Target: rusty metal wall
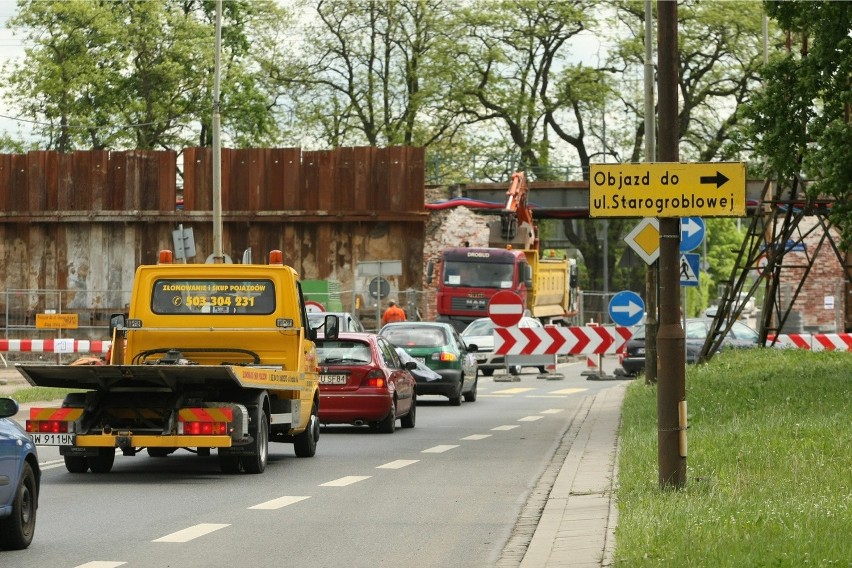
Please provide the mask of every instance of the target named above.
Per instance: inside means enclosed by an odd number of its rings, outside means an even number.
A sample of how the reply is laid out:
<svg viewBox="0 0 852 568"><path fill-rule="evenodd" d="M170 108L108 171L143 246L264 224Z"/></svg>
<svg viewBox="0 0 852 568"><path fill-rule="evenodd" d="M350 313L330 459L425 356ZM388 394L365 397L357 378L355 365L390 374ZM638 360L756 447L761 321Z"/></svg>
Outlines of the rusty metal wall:
<svg viewBox="0 0 852 568"><path fill-rule="evenodd" d="M130 289L136 265L156 262L158 250L173 248L172 231L182 225L193 230L197 254L190 262L204 262L212 252L212 149L190 147L179 154L170 151L78 152L66 154L38 151L20 155L0 155L0 290L79 290L88 310L109 309L116 299L87 291ZM254 263L264 263L269 250L282 249L286 261L306 279L338 279L343 289L357 289L355 269L359 261L402 260L403 274L394 281L396 289L421 288L424 229L428 215L424 206L424 149L407 147L380 148L362 147L304 153L300 148L223 149L222 160L223 251L238 263L246 249L251 247ZM37 303L18 307L36 314L47 307ZM183 198L183 208L177 206L179 196Z"/></svg>

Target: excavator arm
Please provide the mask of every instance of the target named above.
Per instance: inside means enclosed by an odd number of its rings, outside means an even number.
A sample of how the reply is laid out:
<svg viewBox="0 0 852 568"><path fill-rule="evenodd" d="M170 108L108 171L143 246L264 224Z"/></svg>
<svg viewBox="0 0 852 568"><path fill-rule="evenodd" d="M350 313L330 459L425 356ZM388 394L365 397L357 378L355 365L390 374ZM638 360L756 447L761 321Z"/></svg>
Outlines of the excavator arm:
<svg viewBox="0 0 852 568"><path fill-rule="evenodd" d="M527 244L524 248L538 249L538 239L533 221L532 212L528 205L527 198L528 188L524 172L515 172L512 176L512 180L506 194L506 201L501 214L501 228L500 237L511 242L516 238L519 227L523 227L525 232L532 236L532 242Z"/></svg>

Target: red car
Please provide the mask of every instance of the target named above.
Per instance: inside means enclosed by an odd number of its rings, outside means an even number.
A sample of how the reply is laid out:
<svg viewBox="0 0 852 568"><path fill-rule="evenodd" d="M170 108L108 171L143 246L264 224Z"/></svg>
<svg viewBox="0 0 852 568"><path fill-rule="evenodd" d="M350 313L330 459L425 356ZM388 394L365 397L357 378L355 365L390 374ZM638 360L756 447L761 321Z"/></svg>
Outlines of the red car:
<svg viewBox="0 0 852 568"><path fill-rule="evenodd" d="M410 371L416 364L412 362L403 363L393 345L383 337L373 333L342 333L335 339L317 338L317 355L320 368L320 394L319 419L322 424L340 424L367 425L383 433L394 433L398 418L403 428L415 427L416 409L415 379Z"/></svg>

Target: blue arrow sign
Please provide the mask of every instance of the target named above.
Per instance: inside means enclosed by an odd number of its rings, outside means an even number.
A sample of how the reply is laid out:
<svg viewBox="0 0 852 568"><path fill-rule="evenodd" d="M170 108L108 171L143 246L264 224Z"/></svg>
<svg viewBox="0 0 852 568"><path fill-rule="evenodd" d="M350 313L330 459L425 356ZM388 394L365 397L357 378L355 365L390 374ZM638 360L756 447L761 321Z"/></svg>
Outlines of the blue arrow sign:
<svg viewBox="0 0 852 568"><path fill-rule="evenodd" d="M614 295L609 304L608 310L610 317L615 324L621 326L630 327L636 325L642 320L645 310L645 305L643 300L637 293L630 291L621 291Z"/></svg>
<svg viewBox="0 0 852 568"><path fill-rule="evenodd" d="M696 253L683 253L680 258L680 286L699 286L699 271L700 255Z"/></svg>
<svg viewBox="0 0 852 568"><path fill-rule="evenodd" d="M680 253L689 252L697 248L703 241L705 234L705 224L702 218L698 217L689 217L680 219L680 237L681 237L679 249Z"/></svg>

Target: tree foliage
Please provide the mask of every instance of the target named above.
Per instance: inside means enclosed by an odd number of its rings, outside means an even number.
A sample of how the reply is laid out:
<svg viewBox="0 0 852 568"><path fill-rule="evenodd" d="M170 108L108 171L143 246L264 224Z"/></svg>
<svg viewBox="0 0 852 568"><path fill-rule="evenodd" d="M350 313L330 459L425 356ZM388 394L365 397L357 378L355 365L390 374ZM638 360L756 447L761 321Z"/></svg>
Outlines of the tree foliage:
<svg viewBox="0 0 852 568"><path fill-rule="evenodd" d="M774 58L763 71L764 88L756 94L747 114L751 122L749 137L754 140L756 152L766 159L767 174L776 176L780 183L790 184L798 175L813 182L808 189L811 196L828 195L836 199L831 213L832 220L842 229L845 245L852 244L852 126L849 119L852 106L852 3L844 2L766 2L767 13L789 34L789 50Z"/></svg>
<svg viewBox="0 0 852 568"><path fill-rule="evenodd" d="M147 149L179 149L186 145L210 145L215 34L214 3L197 0L95 2L91 0L20 0L18 13L10 22L11 27L24 30L29 44L23 61L6 66L3 82L9 102L35 123L47 149L59 150L132 148ZM238 145L271 141L277 128L269 108L270 98L253 62L273 23L285 15L272 1L237 0L224 3L223 17L222 108L222 127Z"/></svg>

